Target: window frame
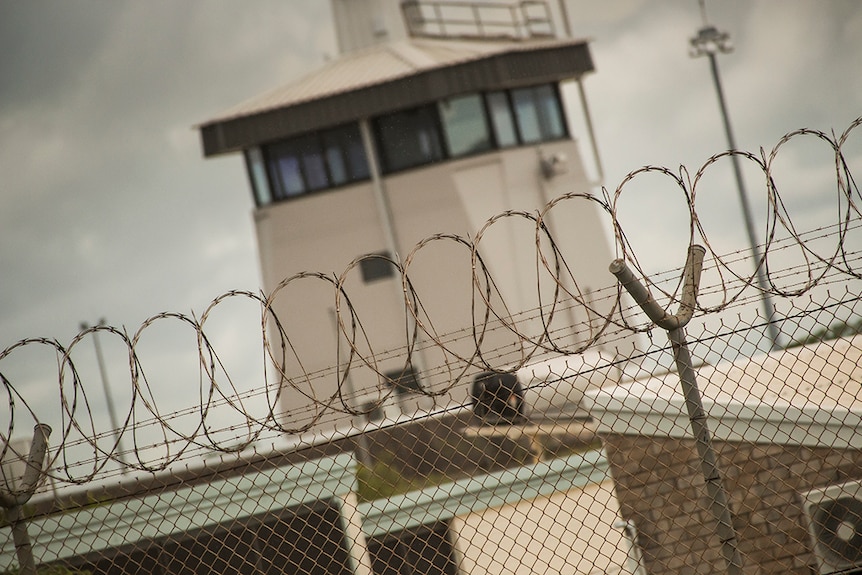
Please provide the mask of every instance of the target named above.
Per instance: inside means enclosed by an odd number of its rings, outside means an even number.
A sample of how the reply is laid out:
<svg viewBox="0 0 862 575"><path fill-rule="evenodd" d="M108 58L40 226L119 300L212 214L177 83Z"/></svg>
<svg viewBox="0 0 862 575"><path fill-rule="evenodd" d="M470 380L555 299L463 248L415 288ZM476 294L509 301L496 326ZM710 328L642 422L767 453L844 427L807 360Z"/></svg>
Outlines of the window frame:
<svg viewBox="0 0 862 575"><path fill-rule="evenodd" d="M467 158L500 150L539 145L545 142L565 140L571 138L565 109L563 105L559 84L555 82L485 91L471 92L453 95L423 105L400 109L370 118L373 135L373 143L380 165L382 175L391 175L425 167L447 161ZM390 152L398 148L388 143L383 123L394 116L423 111L430 112L431 118L427 125L433 126L436 131L435 136L442 150L442 157L434 157L430 160L400 164L392 160ZM445 101L474 96L479 96L484 123L490 144L488 148L457 155L453 155L440 107ZM524 89L529 94L531 110L535 112L538 139L526 141L516 108L513 93ZM502 94L516 141L501 146L490 99L493 94ZM539 92L545 89L549 90L559 122L559 134L553 134L553 124L547 114L543 104L548 101L539 98Z"/></svg>
<svg viewBox="0 0 862 575"><path fill-rule="evenodd" d="M443 131L438 109L438 100L421 106L400 109L371 118L371 125L375 149L383 174L397 173L445 161L450 158L448 147ZM412 161L405 163L396 163L389 152L397 149L400 145L393 147L394 142L388 142L385 133L390 127L383 124L399 116L406 117L415 114L427 114L428 121L425 125L431 128L439 153L439 157L432 153L428 161Z"/></svg>
<svg viewBox="0 0 862 575"><path fill-rule="evenodd" d="M367 546L371 561L371 568L373 575L390 575L394 573L401 575L458 575L460 571L450 520L443 519L434 522L400 530L369 538ZM438 545L430 545L435 537Z"/></svg>
<svg viewBox="0 0 862 575"><path fill-rule="evenodd" d="M263 150L259 145L254 147L243 150L243 153L247 172L252 189L252 193L255 205L259 207L271 204L275 201L268 172L266 160Z"/></svg>
<svg viewBox="0 0 862 575"><path fill-rule="evenodd" d="M500 150L518 147L522 145L522 139L520 134L519 127L514 115L510 90L506 89L502 89L484 93L484 98L486 113L488 117L492 135L495 144L494 149L500 149ZM503 145L500 142L494 115L490 101L490 96L498 94L502 96L508 118L511 124L512 132L514 138L513 142Z"/></svg>
<svg viewBox="0 0 862 575"><path fill-rule="evenodd" d="M519 133L519 140L521 145L536 145L543 142L556 141L569 138L568 120L562 102L558 84L554 83L534 85L507 90L511 107L512 115ZM526 141L524 136L522 122L515 101L515 92L521 92L529 95L530 110L535 114L536 127L538 132L538 139ZM540 98L540 92L545 88L549 89L554 105L555 112L558 117L560 133L558 135L553 133L553 123L549 117L544 105L548 100Z"/></svg>
<svg viewBox="0 0 862 575"><path fill-rule="evenodd" d="M244 150L247 172L256 206L261 207L292 200L301 197L368 181L371 179L370 159L362 141L359 122L352 122L320 130L309 132L285 139L269 142L256 147ZM296 173L303 189L295 191L288 191L279 163L281 156L296 162ZM336 182L328 151L334 147L343 163L345 180ZM258 180L260 174L256 174L252 154L260 154L269 195L265 197L261 192ZM324 178L322 185L318 182L312 185L312 177L309 160L316 155L319 157ZM359 169L357 161L361 161L365 169ZM359 157L354 157L357 148L361 152ZM351 148L351 142L356 142L359 146Z"/></svg>
<svg viewBox="0 0 862 575"><path fill-rule="evenodd" d="M274 143L264 148L264 156L273 194L273 201L282 201L305 195L308 191L302 171L302 165L300 156L296 149L296 143L293 139ZM292 160L296 162L296 169L302 189L296 192L288 191L284 176L284 172L281 166L281 161ZM280 150L286 150L290 153L281 154Z"/></svg>
<svg viewBox="0 0 862 575"><path fill-rule="evenodd" d="M488 106L484 92L474 92L445 98L437 101L436 106L442 140L446 149L446 159L458 159L486 153L497 148L493 133L493 130L489 122L488 113ZM452 149L449 125L445 120L442 108L445 104L457 100L464 100L475 97L479 105L479 111L485 131L485 136L484 141L487 145L486 147L471 149L465 152L455 154Z"/></svg>
<svg viewBox="0 0 862 575"><path fill-rule="evenodd" d="M244 150L246 169L251 185L255 205L261 207L372 180L372 157L377 157L381 175L388 176L452 160L458 160L497 151L542 144L571 138L567 115L558 81L539 84L457 94L418 106L394 110L368 119L372 131L371 154L365 149L358 120L249 148ZM449 133L441 111L444 102L464 98L478 96L488 146L454 155L451 148ZM422 158L403 163L395 161L398 145L394 146L385 133L390 127L385 126L386 121L400 115L407 116L412 113L424 115L421 126L428 127L432 136L431 153ZM514 93L523 90L529 93L531 108L535 114L539 138L526 141L515 103ZM301 190L288 193L278 162L279 148L288 150L297 163L296 171L302 186ZM491 101L501 96L515 140L502 144ZM326 180L325 185L312 186L308 167L304 158L314 155L306 150L315 151L319 154ZM345 181L337 181L329 152L335 149L345 174ZM261 189L261 179L251 155L256 153L261 155L267 190ZM559 133L554 133L553 116L557 116ZM553 113L548 114L547 103L553 101ZM551 99L539 97L546 90ZM361 156L354 157L356 150L361 150Z"/></svg>

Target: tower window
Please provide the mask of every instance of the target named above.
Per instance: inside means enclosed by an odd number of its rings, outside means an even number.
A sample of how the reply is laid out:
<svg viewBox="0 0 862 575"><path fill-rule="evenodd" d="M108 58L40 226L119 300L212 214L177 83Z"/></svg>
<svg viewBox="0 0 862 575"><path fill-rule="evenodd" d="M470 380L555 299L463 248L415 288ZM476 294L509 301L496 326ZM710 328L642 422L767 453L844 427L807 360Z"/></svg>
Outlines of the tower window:
<svg viewBox="0 0 862 575"><path fill-rule="evenodd" d="M562 113L556 92L551 85L543 85L528 88L513 90L511 94L518 127L522 143L534 143L547 140L559 139L566 134Z"/></svg>
<svg viewBox="0 0 862 575"><path fill-rule="evenodd" d="M526 88L465 95L442 100L433 105L426 105L373 118L377 147L384 173L391 173L429 164L450 158L457 158L485 152L493 149L532 144L567 137L565 119L555 84L545 84Z"/></svg>
<svg viewBox="0 0 862 575"><path fill-rule="evenodd" d="M301 156L302 170L305 180L305 185L309 191L319 190L325 188L330 187L330 180L319 139L314 135L313 135L298 141Z"/></svg>
<svg viewBox="0 0 862 575"><path fill-rule="evenodd" d="M486 99L497 145L501 148L512 146L518 144L518 138L512 113L508 97L506 92L494 92L486 94Z"/></svg>
<svg viewBox="0 0 862 575"><path fill-rule="evenodd" d="M304 193L306 189L304 178L301 171L299 155L295 145L288 143L274 146L269 150L271 157L269 164L271 175L275 190L276 199L283 199Z"/></svg>
<svg viewBox="0 0 862 575"><path fill-rule="evenodd" d="M538 111L532 89L513 90L512 97L517 123L521 138L524 143L533 143L541 141L541 129Z"/></svg>
<svg viewBox="0 0 862 575"><path fill-rule="evenodd" d="M464 95L372 118L377 151L383 173L393 173L442 161L520 145L528 145L567 137L568 133L558 91L554 83L522 88ZM246 163L257 206L261 206L313 192L368 180L372 175L357 122L246 150Z"/></svg>
<svg viewBox="0 0 862 575"><path fill-rule="evenodd" d="M327 162L330 170L331 184L336 185L368 179L370 175L370 170L357 125L353 124L348 126L327 130L321 134Z"/></svg>
<svg viewBox="0 0 862 575"><path fill-rule="evenodd" d="M540 120L542 127L543 139L548 140L563 138L567 133L557 92L553 85L544 85L535 88L534 92L539 110Z"/></svg>
<svg viewBox="0 0 862 575"><path fill-rule="evenodd" d="M425 106L381 116L374 121L378 137L378 148L385 171L392 172L438 161L444 159L444 152L441 144L438 123L434 106Z"/></svg>
<svg viewBox="0 0 862 575"><path fill-rule="evenodd" d="M366 180L370 177L370 171L357 124L350 124L297 137L267 145L261 150L255 148L246 150L247 166L258 206L266 205L274 201L287 199L307 193Z"/></svg>
<svg viewBox="0 0 862 575"><path fill-rule="evenodd" d="M344 151L338 146L336 142L329 141L325 141L324 146L326 161L329 166L332 183L339 185L348 181L348 175L347 166L344 155Z"/></svg>
<svg viewBox="0 0 862 575"><path fill-rule="evenodd" d="M259 206L266 205L272 202L272 196L266 172L266 169L261 149L256 147L245 151L246 165L251 179L253 192L256 203Z"/></svg>
<svg viewBox="0 0 862 575"><path fill-rule="evenodd" d="M457 157L482 152L491 149L491 142L481 94L465 96L441 101L439 105L439 111L448 151L451 157Z"/></svg>

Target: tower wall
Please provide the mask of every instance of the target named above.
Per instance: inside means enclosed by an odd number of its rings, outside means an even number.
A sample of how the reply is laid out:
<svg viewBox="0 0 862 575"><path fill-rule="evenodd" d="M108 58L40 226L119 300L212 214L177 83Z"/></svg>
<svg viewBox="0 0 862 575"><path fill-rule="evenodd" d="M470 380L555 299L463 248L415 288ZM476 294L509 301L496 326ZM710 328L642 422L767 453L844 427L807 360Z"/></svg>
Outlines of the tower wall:
<svg viewBox="0 0 862 575"><path fill-rule="evenodd" d="M516 148L431 165L385 177L382 184L389 203L400 259L405 260L419 242L440 232L474 238L487 219L510 209L536 214L549 200L567 192L589 193L589 186L574 140L561 141ZM376 208L372 183L366 183L310 195L260 208L255 215L266 291L273 292L282 280L305 270L340 275L355 258L387 250L380 213ZM428 342L435 336L447 336L448 347L469 358L476 345L470 331L477 318L472 318L474 297L481 315L485 308L474 284L469 247L448 240L431 242L418 251L406 271L421 301L419 343L415 357L423 388L438 391L447 389L462 368L473 374L483 369L468 366ZM343 407L337 393L341 375L332 366L346 365L351 349L343 333L339 351L336 338L341 330L354 333L346 300L339 305L343 327L338 327L335 287L319 279L294 280L275 296L273 309L290 337L291 351L284 365L291 382L282 390L282 406L296 424L314 412L313 405L331 398L337 408ZM357 351L376 360L371 367L354 358L345 391L350 408L380 396L380 382L374 371L391 372L404 366L411 322L405 313L400 275L364 283L358 266L346 274L344 286L362 328L355 334ZM554 283L546 271L536 272L535 224L526 218L512 217L498 220L483 236L478 249L499 291L490 302L499 315L513 314L511 320L520 332L539 339L543 329L535 308L552 302ZM565 258L576 271L577 290L588 293L613 284L607 266L612 257L602 225L602 215L593 201L577 200L554 211L548 224ZM481 346L484 359L500 370L517 364L529 350L517 336L493 320ZM572 311L559 311L553 324L556 344L571 349L589 339L589 321L579 305ZM412 395L407 403L419 407L443 406L467 401L469 376L460 385L435 400ZM540 171L540 157L565 157L565 171L547 180ZM344 422L348 419L336 409L324 419ZM448 361L454 372L441 369Z"/></svg>

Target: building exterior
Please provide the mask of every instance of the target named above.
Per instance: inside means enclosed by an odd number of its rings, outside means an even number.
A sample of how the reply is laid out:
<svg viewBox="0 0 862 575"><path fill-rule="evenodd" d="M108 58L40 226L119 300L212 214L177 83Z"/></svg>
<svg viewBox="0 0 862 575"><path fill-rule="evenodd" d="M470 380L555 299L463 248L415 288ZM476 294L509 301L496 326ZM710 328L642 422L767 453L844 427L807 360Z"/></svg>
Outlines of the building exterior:
<svg viewBox="0 0 862 575"><path fill-rule="evenodd" d="M470 336L441 348L433 343L434 337L472 328L476 302L482 310L483 274L477 280L469 242L433 240L414 253L416 244L442 233L474 239L490 217L509 211L534 214L552 199L567 193L586 194L591 191L576 138L571 132L560 84L581 79L594 70L587 41L560 37L554 27L555 15L546 2L379 2L372 0L334 0L332 4L341 55L304 79L251 99L199 125L205 157L239 152L244 155L256 205L254 214L264 287L280 325L269 324L270 343L279 355L273 359L283 373L281 398L285 428L299 431L331 424L396 389L401 411L461 404L467 400L470 374L483 369L471 363L476 341ZM511 368L524 355L507 324L538 339L545 328L537 316L525 320L519 314L553 301L555 284L550 272L538 271L534 220L513 215L499 219L482 236L478 252L494 280L491 317L481 343L498 370ZM600 314L608 311L589 299L592 292L613 283L606 269L613 256L596 202L574 199L545 218L575 277L562 279L565 287ZM593 320L582 306L562 305L548 328L561 348L574 349L592 336ZM393 262L405 263L408 285ZM464 382L453 387L453 373Z"/></svg>
<svg viewBox="0 0 862 575"><path fill-rule="evenodd" d="M43 510L27 522L36 563L96 574L239 573L302 573L323 572L368 575L370 571L356 507L354 460L349 453L314 460L282 463L275 458L232 459L232 465L198 465L193 469L168 469L162 474L133 476L114 483L103 482L66 495L65 499L34 498L31 505ZM0 554L4 565L11 565L16 552L11 539L4 541Z"/></svg>
<svg viewBox="0 0 862 575"><path fill-rule="evenodd" d="M591 451L470 477L382 499L357 501L356 462L350 453L301 460L276 453L232 456L192 469L169 469L155 476L125 477L119 483L94 485L60 500L43 496L36 498L28 525L37 565L93 574L327 573L335 575L386 575L390 574L461 575L493 572L527 575L561 571L586 575L590 573L631 573L625 536L618 526L618 510L603 451ZM0 548L0 564L11 565L16 552L11 539L4 539Z"/></svg>
<svg viewBox="0 0 862 575"><path fill-rule="evenodd" d="M554 573L633 573L627 554L628 544L618 524L618 509L603 452L596 450L548 461L473 477L380 501L359 504L371 550L379 540L383 549L399 535L438 531L444 543L436 545L436 549L452 549L441 554L450 558L442 572L452 575L481 575L487 573L519 575ZM372 553L381 565L374 573L440 573L436 570L394 571L400 560L378 553ZM388 564L391 571L384 571L383 564Z"/></svg>
<svg viewBox="0 0 862 575"><path fill-rule="evenodd" d="M862 438L862 335L773 352L767 355L698 369L698 380L721 476L729 502L744 573L853 573L862 569ZM608 457L623 518L635 526L647 573L726 573L713 512L676 373L586 393L585 406L595 418Z"/></svg>
<svg viewBox="0 0 862 575"><path fill-rule="evenodd" d="M533 405L560 415L562 422L483 428L466 408L472 375L491 369L511 369L524 354L520 333L539 338L547 331L562 349L577 349L596 335L592 316L610 312L589 295L613 282L606 268L612 257L597 203L577 197L543 219L574 272L559 282L585 306L560 305L552 319L537 317L535 308L552 301L557 283L537 266L535 216L549 201L567 193L586 195L591 189L569 121L560 86L594 71L587 41L557 36L547 2L488 2L332 0L341 55L306 78L241 104L200 125L205 156L242 152L249 171L264 287L272 313L267 329L281 405L282 450L272 453L246 452L210 458L203 444L157 473L132 473L33 497L24 512L36 560L43 567L98 573L329 573L337 575L544 573L561 569L578 574L633 572L604 453L594 447L594 436L568 403L578 404L586 387L606 382L610 349L527 370L529 380L569 371L583 380L577 387L558 382L550 397L537 392ZM436 347L432 338L474 328L474 303L493 307L480 342L488 364L475 360L476 337ZM365 421L352 414L389 396L399 401L382 401L383 421ZM379 484L395 476L395 493L378 494L367 487L369 472ZM15 545L7 539L0 548L1 564L14 566ZM471 241L482 233L477 252L494 283L479 273ZM411 417L414 409L441 409L434 417ZM503 6L503 17L484 15ZM486 229L487 219L506 213ZM416 304L416 318L405 307Z"/></svg>

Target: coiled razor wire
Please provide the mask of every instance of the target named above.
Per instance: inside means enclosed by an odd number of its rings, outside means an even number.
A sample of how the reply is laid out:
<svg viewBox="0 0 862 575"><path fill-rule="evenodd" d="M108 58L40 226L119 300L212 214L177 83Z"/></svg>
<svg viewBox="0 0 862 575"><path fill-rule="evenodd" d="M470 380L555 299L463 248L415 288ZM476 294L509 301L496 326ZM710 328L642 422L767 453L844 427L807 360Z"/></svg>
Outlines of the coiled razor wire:
<svg viewBox="0 0 862 575"><path fill-rule="evenodd" d="M617 286L586 294L547 223L561 206L587 202L596 204L614 232L616 254L643 278L656 299L669 307L679 302L679 272L649 275L618 217L629 187L649 175L658 175L682 196L688 215L688 244L704 244L708 269L718 280L700 289L714 304L699 302L698 315L711 315L758 298L759 289L751 265L742 252L721 253L713 247L698 208L698 184L719 161L736 154L762 172L768 209L762 259L753 266L765 268L769 294L783 298L798 297L825 283L862 277L859 255L850 244L850 233L862 224L859 190L844 151L862 121L860 116L840 136L806 128L787 133L767 155L731 150L712 156L691 176L684 167L677 173L665 167L646 166L628 174L611 194L605 189L602 197L571 192L555 199L537 212L509 211L491 217L473 238L441 233L419 242L401 262L378 254L355 259L339 276L307 271L284 279L268 294L231 290L212 301L199 317L178 313L160 313L149 318L134 332L105 324L81 330L67 345L47 338L25 338L0 351L0 378L6 398L8 424L0 433L0 460L12 449L9 440L16 431L28 432L40 406L24 396L20 383L5 376L2 365L26 348L45 347L58 358L56 386L63 424L52 437L50 469L54 481L83 485L97 477L111 460L127 468L152 472L163 470L195 448L227 453L241 451L268 433L300 434L313 428L327 412L352 416L370 413L394 390L380 367L383 358L402 357L408 366L419 349L441 352L442 363L425 367L448 384L415 392L433 396L443 395L477 370L496 370L499 350L483 346L490 331L505 331L518 342L519 359L510 369L518 369L542 353L574 355L594 347L601 337L610 343L631 333L651 331L649 322L634 322ZM164 322L177 323L195 335L200 375L200 401L193 414L198 423L185 430L175 423L180 415L187 422L190 411L163 413L138 354L139 343L148 329ZM787 144L802 138L813 138L834 156L835 221L816 230L798 230L776 182L776 161ZM460 332L441 333L423 303L423 296L411 281L411 273L424 250L441 242L456 246L472 271L471 322ZM307 371L303 359L274 307L278 298L300 282L313 282L332 296L339 334L338 364L324 373ZM97 432L86 387L72 358L78 345L97 334L110 337L127 350L131 399L117 434ZM383 258L399 272L406 312L402 349L376 349L346 285L349 273L367 258ZM501 221L512 218L534 226L538 307L530 310L510 310L501 295L496 280L483 259L483 238ZM207 334L207 322L219 307L233 300L251 301L260 311L261 358L265 379L254 392L240 392ZM360 367L376 373L380 382L378 401L359 409L349 402L344 386L351 371ZM286 387L300 392L314 405L314 414L293 427L278 417L279 398ZM554 318L574 310L589 319L578 326L586 335L576 344L562 343L572 327L557 329ZM233 410L241 419L229 440L210 416L216 408ZM152 457L151 443L141 444L137 429L155 427L169 449L163 456ZM313 381L321 376L338 377L338 390L325 398L315 395ZM79 457L71 466L64 453L70 448L90 450L92 456L84 470ZM800 263L779 267L769 264L778 254L792 251L800 256ZM521 330L519 318L539 318L544 329L537 334ZM266 411L254 414L243 405L250 396L265 397ZM290 357L301 369L289 372L282 368ZM134 444L123 453L118 447L124 438ZM821 251L824 238L833 245L827 254ZM689 246L679 246L682 255Z"/></svg>

